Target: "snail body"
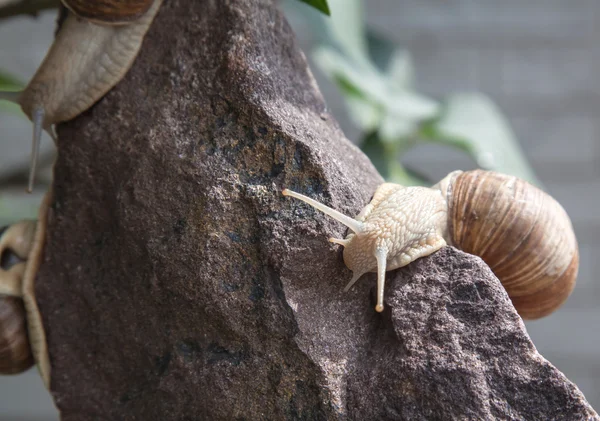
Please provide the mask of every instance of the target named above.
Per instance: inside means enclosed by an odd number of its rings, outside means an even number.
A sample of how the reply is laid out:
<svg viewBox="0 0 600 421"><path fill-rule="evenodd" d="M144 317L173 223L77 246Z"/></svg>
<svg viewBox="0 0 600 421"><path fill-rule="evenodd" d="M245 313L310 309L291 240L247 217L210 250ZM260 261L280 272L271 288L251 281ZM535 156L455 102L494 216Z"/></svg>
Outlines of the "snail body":
<svg viewBox="0 0 600 421"><path fill-rule="evenodd" d="M45 386L49 388L50 378L50 367L44 329L35 297L34 282L41 259L45 234L46 216L50 194L49 192L44 199L40 208L38 220L23 220L0 231L0 374L16 374L24 371L36 364Z"/></svg>
<svg viewBox="0 0 600 421"><path fill-rule="evenodd" d="M32 191L40 140L42 131L46 131L54 138L50 129L55 124L72 119L92 106L123 78L133 63L142 44L143 39L163 0L61 0L70 12L61 27L43 62L26 88L20 93L4 93L1 98L17 102L34 125L32 150L28 191Z"/></svg>
<svg viewBox="0 0 600 421"><path fill-rule="evenodd" d="M481 257L503 284L517 311L525 319L535 319L546 316L563 304L573 290L578 270L579 256L577 243L570 219L559 203L549 195L526 181L492 171L475 170L466 172L454 171L432 187L406 187L386 182L378 187L370 203L353 219L307 197L286 189L282 193L303 201L346 225L352 232L344 239L328 239L344 247L344 262L353 272L353 277L346 287L346 291L366 272L377 272L377 311L383 311L385 272L404 266L417 259L431 254L447 245L452 245L466 252Z"/></svg>

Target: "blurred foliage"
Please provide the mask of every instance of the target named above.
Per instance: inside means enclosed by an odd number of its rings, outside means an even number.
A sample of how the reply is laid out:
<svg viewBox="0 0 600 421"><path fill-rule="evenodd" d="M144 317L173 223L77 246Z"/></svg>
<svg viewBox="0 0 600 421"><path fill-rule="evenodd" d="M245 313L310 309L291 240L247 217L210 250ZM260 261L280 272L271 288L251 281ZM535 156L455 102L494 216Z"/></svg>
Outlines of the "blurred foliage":
<svg viewBox="0 0 600 421"><path fill-rule="evenodd" d="M305 3L306 3L310 5L321 12L329 16L330 14L330 10L326 0L298 0Z"/></svg>
<svg viewBox="0 0 600 421"><path fill-rule="evenodd" d="M387 181L408 185L424 185L429 183L421 177L408 171L400 162L402 155L417 144L425 142L442 144L457 148L470 155L480 168L515 175L542 187L525 158L521 148L505 118L491 100L481 93L457 93L441 100L430 98L418 92L415 81L416 72L409 52L397 47L393 42L375 33L365 26L362 0L328 0L332 16L327 18L294 7L290 4L284 4L295 16L299 16L310 26L318 45L311 54L315 64L337 87L343 96L349 117L362 132L359 145Z"/></svg>
<svg viewBox="0 0 600 421"><path fill-rule="evenodd" d="M5 192L0 195L0 227L10 224L22 219L36 219L43 195L42 193L28 194L23 191L17 192Z"/></svg>
<svg viewBox="0 0 600 421"><path fill-rule="evenodd" d="M4 72L0 70L0 92L14 92L22 90L24 88L24 84L20 82L17 78ZM0 111L6 111L18 113L22 114L24 116L19 105L9 101L5 101L0 95Z"/></svg>

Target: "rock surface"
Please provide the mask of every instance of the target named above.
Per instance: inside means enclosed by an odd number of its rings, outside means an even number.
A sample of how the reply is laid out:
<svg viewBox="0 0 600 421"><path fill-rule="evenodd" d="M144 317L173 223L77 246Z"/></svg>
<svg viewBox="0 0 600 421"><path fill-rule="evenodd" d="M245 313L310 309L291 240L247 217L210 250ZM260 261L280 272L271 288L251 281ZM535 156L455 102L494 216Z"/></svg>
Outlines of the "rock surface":
<svg viewBox="0 0 600 421"><path fill-rule="evenodd" d="M282 13L269 1L232 0L228 2L172 0L164 4L146 38L142 52L124 80L92 109L60 128L53 198L48 217L47 246L35 287L48 339L52 371L51 391L64 421L111 420L185 420L598 419L577 388L536 352L501 285L480 260L449 248L389 275L387 310L380 315L373 310L374 275L366 275L348 294L341 290L352 275L343 263L340 248L327 242L327 236L344 237L345 228L305 205L280 195L284 186L300 191L348 214L357 214L382 180L366 157L346 139L331 117Z"/></svg>

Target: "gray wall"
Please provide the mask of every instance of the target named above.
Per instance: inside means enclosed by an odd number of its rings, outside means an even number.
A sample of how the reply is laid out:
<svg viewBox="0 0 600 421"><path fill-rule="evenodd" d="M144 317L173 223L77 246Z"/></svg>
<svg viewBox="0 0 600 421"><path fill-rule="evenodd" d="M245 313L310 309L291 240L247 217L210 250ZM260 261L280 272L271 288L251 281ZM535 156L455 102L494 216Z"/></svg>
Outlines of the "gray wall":
<svg viewBox="0 0 600 421"><path fill-rule="evenodd" d="M461 90L476 90L490 95L507 116L531 163L550 193L560 201L572 217L581 247L580 275L575 291L563 308L545 319L527 323L528 330L538 350L580 387L592 405L599 411L600 403L600 286L596 279L600 264L600 218L597 210L600 204L600 149L598 145L600 96L600 2L593 0L366 0L368 22L411 52L415 61L419 87L423 92L436 97ZM52 38L54 13L45 13L36 21L26 18L0 22L0 69L12 70L26 80L33 74ZM15 377L0 377L0 420L56 420L56 410L33 369L26 374ZM0 115L0 175L26 161L29 150L30 125L17 118ZM412 151L405 159L434 176L440 176L453 169L471 167L473 163L456 153L429 147ZM349 138L356 140L357 132L345 114L345 110L335 88L315 70L317 79L332 109ZM302 24L291 19L303 47L308 54L312 41Z"/></svg>

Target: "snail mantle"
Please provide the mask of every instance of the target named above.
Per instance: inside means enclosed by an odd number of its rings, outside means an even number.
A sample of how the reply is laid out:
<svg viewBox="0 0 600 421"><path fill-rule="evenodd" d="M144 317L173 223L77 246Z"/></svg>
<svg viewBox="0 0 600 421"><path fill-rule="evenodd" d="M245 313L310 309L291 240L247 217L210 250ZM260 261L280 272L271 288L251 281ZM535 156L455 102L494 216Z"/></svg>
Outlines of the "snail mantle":
<svg viewBox="0 0 600 421"><path fill-rule="evenodd" d="M127 76L88 111L57 127L58 154L35 292L47 342L51 392L64 421L110 419L310 420L599 419L579 389L536 352L504 288L481 259L447 246L400 269L387 272L384 311L375 312L377 275L368 272L347 292L342 291L352 275L344 263L340 246L326 242L327 237L344 238L346 229L336 221L302 203L280 195L283 188L304 193L347 215L357 215L383 181L367 157L346 138L329 112L284 15L271 0L164 1Z"/></svg>

